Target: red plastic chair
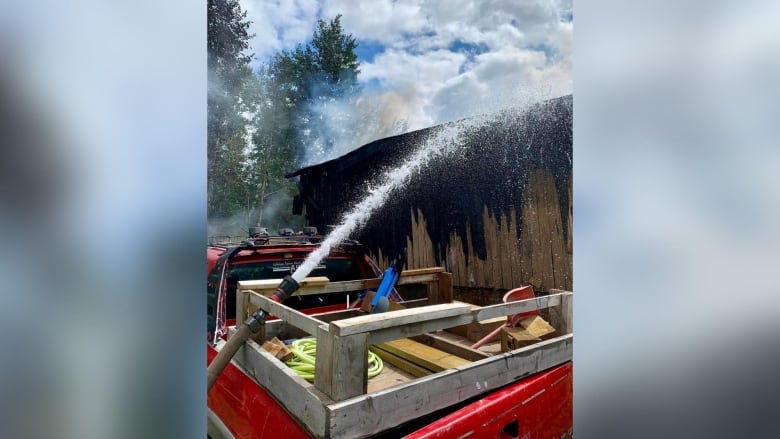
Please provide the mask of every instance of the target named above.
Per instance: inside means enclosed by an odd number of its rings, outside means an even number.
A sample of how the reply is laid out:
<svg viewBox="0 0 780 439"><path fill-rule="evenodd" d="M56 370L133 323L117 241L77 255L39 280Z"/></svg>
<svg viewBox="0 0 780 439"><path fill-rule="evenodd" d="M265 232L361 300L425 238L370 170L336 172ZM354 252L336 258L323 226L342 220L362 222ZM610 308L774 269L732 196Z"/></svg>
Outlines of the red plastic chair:
<svg viewBox="0 0 780 439"><path fill-rule="evenodd" d="M500 326L471 346L472 349L476 349L485 344L493 340L500 332L503 327L513 327L517 325L519 321L527 317L535 315L539 315L539 311L537 310L507 316L507 321L504 325ZM506 303L527 299L536 298L531 285L520 287L508 291L503 297L503 302Z"/></svg>

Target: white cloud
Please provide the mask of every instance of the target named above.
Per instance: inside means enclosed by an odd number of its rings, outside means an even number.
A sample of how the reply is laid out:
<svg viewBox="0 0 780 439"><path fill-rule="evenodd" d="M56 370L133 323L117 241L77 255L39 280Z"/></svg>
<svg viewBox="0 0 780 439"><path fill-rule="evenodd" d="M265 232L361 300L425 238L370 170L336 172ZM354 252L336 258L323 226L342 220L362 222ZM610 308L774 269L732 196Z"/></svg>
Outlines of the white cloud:
<svg viewBox="0 0 780 439"><path fill-rule="evenodd" d="M358 38L378 41L386 44L394 42L403 34L416 34L425 30L428 26L423 7L418 0L375 0L370 2L362 0L330 0L323 3L323 17L332 18L339 14L343 15L342 26Z"/></svg>
<svg viewBox="0 0 780 439"><path fill-rule="evenodd" d="M317 18L328 20L342 13L342 26L360 42L383 48L370 60L361 60L359 80L365 84L379 84L379 91L369 86L372 96L365 96L372 107L388 105L387 109L374 110L384 119L377 127L392 127L391 117L406 121L408 129L420 128L467 116L572 92L572 0L453 0L445 2L420 2L416 0L378 0L370 2L359 0L298 0L280 3L260 0L247 0L242 3L254 22L253 30L257 35L252 47L262 61L276 50L291 48L311 37Z"/></svg>
<svg viewBox="0 0 780 439"><path fill-rule="evenodd" d="M247 13L247 17L252 23L248 32L256 35L251 42L251 50L256 56L255 66L261 63L267 63L268 58L278 51L293 48L298 44L303 43L312 35L318 16L320 6L318 0L289 0L281 1L255 0L241 1L241 6Z"/></svg>

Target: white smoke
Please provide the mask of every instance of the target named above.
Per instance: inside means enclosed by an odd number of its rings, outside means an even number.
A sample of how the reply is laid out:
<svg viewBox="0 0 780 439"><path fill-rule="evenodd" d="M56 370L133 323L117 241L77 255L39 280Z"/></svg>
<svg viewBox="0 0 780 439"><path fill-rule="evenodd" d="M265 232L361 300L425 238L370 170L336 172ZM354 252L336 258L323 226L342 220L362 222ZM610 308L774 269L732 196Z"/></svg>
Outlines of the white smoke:
<svg viewBox="0 0 780 439"><path fill-rule="evenodd" d="M300 133L304 148L301 166L307 166L336 158L372 141L402 133L407 131L409 117L417 117L414 113L415 101L413 96L406 96L397 92L389 92L382 94L362 94L342 99L319 100L309 105L308 109L312 117L305 121L307 128Z"/></svg>

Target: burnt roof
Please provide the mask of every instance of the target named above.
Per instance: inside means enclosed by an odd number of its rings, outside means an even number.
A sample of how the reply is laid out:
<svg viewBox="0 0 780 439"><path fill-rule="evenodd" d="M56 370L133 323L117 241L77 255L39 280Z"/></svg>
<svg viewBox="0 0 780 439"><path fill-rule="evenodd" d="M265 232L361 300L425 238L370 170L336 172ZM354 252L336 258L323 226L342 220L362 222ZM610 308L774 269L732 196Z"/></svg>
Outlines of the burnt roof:
<svg viewBox="0 0 780 439"><path fill-rule="evenodd" d="M326 169L331 172L339 172L350 169L357 165L361 165L373 159L385 159L387 155L398 156L409 152L410 148L417 146L420 139L428 136L440 127L458 123L464 120L469 120L474 118L466 118L433 126L388 137L376 140L355 149L341 156L316 164L307 166L291 172L285 175L286 178L292 178L303 174L322 171ZM532 111L536 108L553 108L562 105L571 108L573 97L569 94L533 105L527 109L507 109L498 111L492 114L498 119L502 114L510 113L514 114Z"/></svg>

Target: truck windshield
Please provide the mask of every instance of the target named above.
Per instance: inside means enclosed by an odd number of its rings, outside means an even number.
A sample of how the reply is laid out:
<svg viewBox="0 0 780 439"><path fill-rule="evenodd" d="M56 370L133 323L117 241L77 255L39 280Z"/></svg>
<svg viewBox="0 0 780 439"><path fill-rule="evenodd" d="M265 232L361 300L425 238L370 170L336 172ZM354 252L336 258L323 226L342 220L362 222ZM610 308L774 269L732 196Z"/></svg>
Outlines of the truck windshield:
<svg viewBox="0 0 780 439"><path fill-rule="evenodd" d="M303 261L303 259L283 259L285 260L267 261L239 262L229 267L227 285L225 307L226 319L235 319L237 282L246 280L282 279L286 274L292 274ZM333 282L361 279L365 277L357 260L344 258L329 258L320 263L307 277L315 277L324 276ZM326 305L336 303L343 303L345 294L332 293L324 296L296 296L288 298L284 304L297 309ZM218 270L214 269L210 275L207 290L207 328L212 329L215 324L215 313L219 275Z"/></svg>
<svg viewBox="0 0 780 439"><path fill-rule="evenodd" d="M235 289L237 281L250 280L281 279L288 274L292 274L304 260L284 260L280 261L255 262L243 264L237 264L230 267L228 288ZM364 275L353 259L327 259L318 265L307 277L325 276L332 282L361 279Z"/></svg>

